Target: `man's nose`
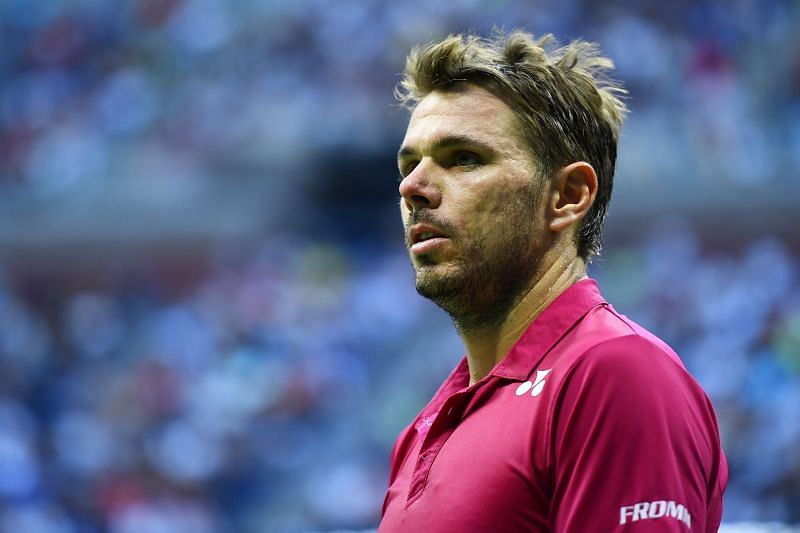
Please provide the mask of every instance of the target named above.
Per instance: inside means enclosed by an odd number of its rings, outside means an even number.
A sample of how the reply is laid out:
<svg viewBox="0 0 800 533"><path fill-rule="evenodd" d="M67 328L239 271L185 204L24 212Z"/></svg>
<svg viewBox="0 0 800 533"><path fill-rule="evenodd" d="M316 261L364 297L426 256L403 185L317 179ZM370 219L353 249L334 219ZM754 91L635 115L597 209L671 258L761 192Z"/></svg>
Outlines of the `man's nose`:
<svg viewBox="0 0 800 533"><path fill-rule="evenodd" d="M412 212L423 208L436 209L441 203L441 192L438 186L432 183L430 179L430 173L426 169L427 165L420 163L417 167L400 182L399 191L408 210Z"/></svg>

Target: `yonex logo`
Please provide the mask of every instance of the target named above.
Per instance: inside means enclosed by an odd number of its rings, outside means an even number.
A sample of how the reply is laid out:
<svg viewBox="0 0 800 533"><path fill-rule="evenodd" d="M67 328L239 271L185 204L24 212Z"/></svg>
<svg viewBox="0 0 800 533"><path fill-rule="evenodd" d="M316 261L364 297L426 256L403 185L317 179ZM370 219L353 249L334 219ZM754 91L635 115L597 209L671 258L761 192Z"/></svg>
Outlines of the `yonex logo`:
<svg viewBox="0 0 800 533"><path fill-rule="evenodd" d="M519 385L516 391L516 395L519 396L523 395L530 391L532 396L536 397L541 393L545 384L545 377L551 372L551 368L547 370L537 370L537 375L534 382L526 381Z"/></svg>

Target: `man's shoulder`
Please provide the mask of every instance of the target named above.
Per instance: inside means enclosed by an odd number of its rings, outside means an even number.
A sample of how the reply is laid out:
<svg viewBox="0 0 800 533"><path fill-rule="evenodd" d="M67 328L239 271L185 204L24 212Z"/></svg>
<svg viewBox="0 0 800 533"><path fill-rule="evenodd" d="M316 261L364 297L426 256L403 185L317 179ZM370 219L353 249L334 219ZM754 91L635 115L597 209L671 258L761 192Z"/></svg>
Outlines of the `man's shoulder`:
<svg viewBox="0 0 800 533"><path fill-rule="evenodd" d="M661 382L675 380L693 380L675 351L663 340L618 312L611 305L605 304L593 309L563 338L545 358L542 365L554 368L554 374L560 374L561 380L567 379L575 373L616 381L634 378L641 381L650 375L655 382L660 378Z"/></svg>
<svg viewBox="0 0 800 533"><path fill-rule="evenodd" d="M623 349L626 353L630 350L637 352L645 351L661 353L679 365L683 366L679 357L669 345L657 336L624 315L616 311L610 304L604 303L593 308L561 338L547 358L563 360L568 363L583 357L585 353L592 351L601 351L605 348Z"/></svg>
<svg viewBox="0 0 800 533"><path fill-rule="evenodd" d="M584 342L584 346L555 362L552 368L553 419L562 423L576 423L590 427L599 420L613 428L618 435L639 435L639 431L649 426L649 421L658 420L668 428L681 428L693 435L702 436L711 449L717 432L713 408L701 386L688 371L673 350L656 336L616 312L611 308L598 310L597 321L618 321L613 327L599 328L604 334Z"/></svg>

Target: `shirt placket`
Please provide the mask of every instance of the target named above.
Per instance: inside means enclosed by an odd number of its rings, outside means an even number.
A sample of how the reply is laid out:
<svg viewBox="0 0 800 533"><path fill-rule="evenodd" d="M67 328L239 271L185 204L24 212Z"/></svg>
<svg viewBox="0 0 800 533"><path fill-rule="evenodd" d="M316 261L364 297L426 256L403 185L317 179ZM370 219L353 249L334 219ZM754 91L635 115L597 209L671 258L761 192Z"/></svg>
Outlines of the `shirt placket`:
<svg viewBox="0 0 800 533"><path fill-rule="evenodd" d="M467 413L479 402L480 398L494 389L496 379L491 379L478 388L456 392L447 399L437 413L423 441L415 465L410 484L406 507L410 505L420 497L427 482L430 470L439 452Z"/></svg>

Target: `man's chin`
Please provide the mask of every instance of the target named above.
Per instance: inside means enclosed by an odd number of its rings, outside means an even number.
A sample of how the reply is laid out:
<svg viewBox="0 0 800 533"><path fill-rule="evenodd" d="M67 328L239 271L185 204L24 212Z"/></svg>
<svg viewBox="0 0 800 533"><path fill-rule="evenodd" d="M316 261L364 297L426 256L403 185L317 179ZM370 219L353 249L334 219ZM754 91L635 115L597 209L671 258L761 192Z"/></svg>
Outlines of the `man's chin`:
<svg viewBox="0 0 800 533"><path fill-rule="evenodd" d="M427 298L434 300L441 297L451 295L455 292L458 292L461 286L461 277L455 272L443 265L433 265L416 268L416 289L419 294Z"/></svg>

